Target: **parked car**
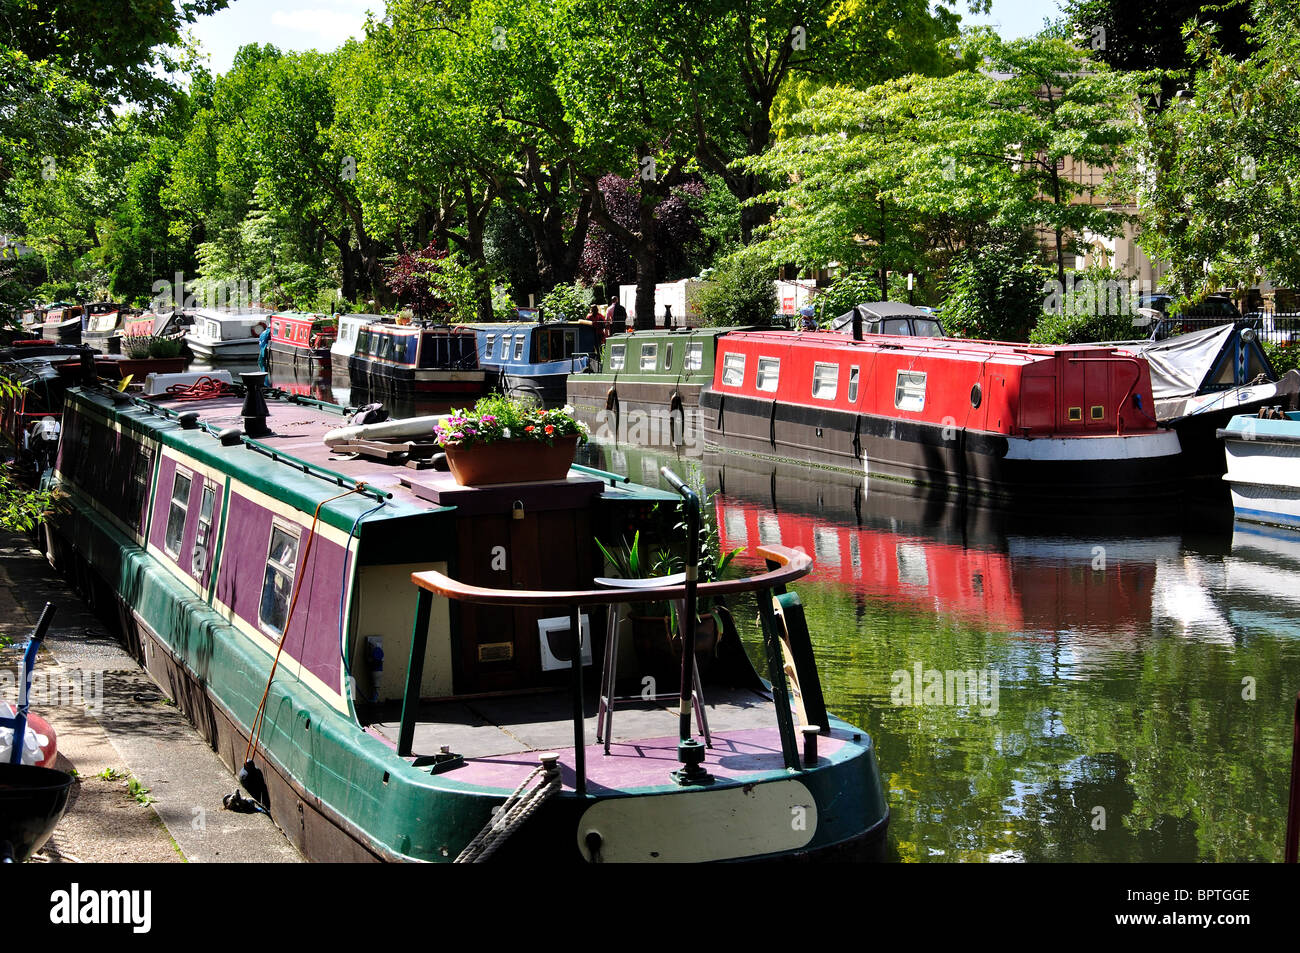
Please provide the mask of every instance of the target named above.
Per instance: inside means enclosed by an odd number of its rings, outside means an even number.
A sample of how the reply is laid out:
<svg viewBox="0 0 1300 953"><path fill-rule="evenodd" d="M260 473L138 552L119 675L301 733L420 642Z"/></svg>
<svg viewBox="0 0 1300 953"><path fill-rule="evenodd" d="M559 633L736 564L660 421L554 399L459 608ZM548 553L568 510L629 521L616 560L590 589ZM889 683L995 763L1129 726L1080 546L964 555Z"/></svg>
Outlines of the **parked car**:
<svg viewBox="0 0 1300 953"><path fill-rule="evenodd" d="M1141 295L1138 300L1138 314L1150 320L1145 326L1150 328L1150 340L1158 340L1215 326L1245 321L1231 297L1224 294L1211 294L1200 302L1178 311L1173 308L1178 296L1167 294ZM1258 320L1253 323L1247 322L1242 325L1258 327Z"/></svg>

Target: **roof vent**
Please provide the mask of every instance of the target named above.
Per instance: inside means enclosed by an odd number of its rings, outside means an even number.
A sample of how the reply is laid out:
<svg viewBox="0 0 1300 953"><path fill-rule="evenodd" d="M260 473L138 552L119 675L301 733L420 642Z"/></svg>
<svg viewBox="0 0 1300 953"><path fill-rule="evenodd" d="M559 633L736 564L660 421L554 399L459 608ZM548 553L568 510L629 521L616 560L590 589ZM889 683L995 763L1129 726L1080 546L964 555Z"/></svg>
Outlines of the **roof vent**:
<svg viewBox="0 0 1300 953"><path fill-rule="evenodd" d="M269 413L263 394L267 375L265 371L240 373L240 377L245 390L245 397L241 412L244 423L244 431L249 437L258 438L272 434L266 423Z"/></svg>
<svg viewBox="0 0 1300 953"><path fill-rule="evenodd" d="M242 444L242 432L237 428L232 427L221 430L216 435L222 446L228 447Z"/></svg>
<svg viewBox="0 0 1300 953"><path fill-rule="evenodd" d="M178 415L177 420L183 430L190 430L197 429L199 420L199 413L196 411L187 411Z"/></svg>

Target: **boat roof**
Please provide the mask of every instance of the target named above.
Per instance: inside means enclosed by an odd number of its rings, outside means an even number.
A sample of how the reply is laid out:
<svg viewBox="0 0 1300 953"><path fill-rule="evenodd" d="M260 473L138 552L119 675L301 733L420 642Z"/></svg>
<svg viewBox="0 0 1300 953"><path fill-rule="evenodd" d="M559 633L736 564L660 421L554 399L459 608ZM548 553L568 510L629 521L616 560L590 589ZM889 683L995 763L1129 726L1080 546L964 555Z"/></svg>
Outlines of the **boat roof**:
<svg viewBox="0 0 1300 953"><path fill-rule="evenodd" d="M611 335L605 340L617 343L655 338L719 337L734 332L754 330L753 326L725 327L686 327L658 328L624 332Z"/></svg>
<svg viewBox="0 0 1300 953"><path fill-rule="evenodd" d="M351 529L356 518L376 505L377 497L387 494L384 507L368 518L366 522L448 510L442 501L458 499L461 506L469 489L457 486L451 474L430 469L418 470L402 465L335 451L322 441L329 430L352 425L346 409L279 391L267 391L269 436L224 447L216 434L230 428L242 430L242 397L230 395L192 402L168 395L152 398L130 397L99 388L77 388L74 392L88 398L107 413L157 437L162 443L310 514L323 501L346 491L354 482L366 484L372 493L348 495L322 507L320 519L346 531ZM606 479L599 471L571 471L567 483L603 482L602 493L607 497L654 502L678 499L673 493L624 481ZM183 429L176 416L189 410L198 413L198 427ZM515 484L510 487L517 495L525 485Z"/></svg>
<svg viewBox="0 0 1300 953"><path fill-rule="evenodd" d="M1061 353L1120 351L1120 348L1091 345L1040 346L1010 342L983 341L954 338L927 338L899 335L873 335L859 341L837 332L807 331L762 330L730 334L721 340L720 346L733 341L759 340L773 345L802 346L880 353L904 352L920 357L956 359L961 358L985 360L994 359L1012 363L1027 364L1054 357Z"/></svg>
<svg viewBox="0 0 1300 953"><path fill-rule="evenodd" d="M271 316L274 312L266 311L227 311L215 309L196 308L181 309L181 313L189 316L202 317L210 320L225 321L254 321L264 319Z"/></svg>

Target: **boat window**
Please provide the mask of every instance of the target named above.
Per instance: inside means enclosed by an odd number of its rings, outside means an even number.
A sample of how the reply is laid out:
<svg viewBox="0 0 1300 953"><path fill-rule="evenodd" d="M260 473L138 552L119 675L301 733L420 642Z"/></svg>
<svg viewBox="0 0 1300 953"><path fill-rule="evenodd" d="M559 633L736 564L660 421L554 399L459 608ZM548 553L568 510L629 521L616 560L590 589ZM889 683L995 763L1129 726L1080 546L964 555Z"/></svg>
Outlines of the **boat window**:
<svg viewBox="0 0 1300 953"><path fill-rule="evenodd" d="M640 352L640 370L645 371L652 371L656 369L657 365L657 344L642 344Z"/></svg>
<svg viewBox="0 0 1300 953"><path fill-rule="evenodd" d="M218 324L214 321L207 321L206 324L208 337L215 340L220 340L221 338Z"/></svg>
<svg viewBox="0 0 1300 953"><path fill-rule="evenodd" d="M299 539L296 532L273 522L271 531L259 613L259 622L264 629L276 635L282 635L286 621L295 573Z"/></svg>
<svg viewBox="0 0 1300 953"><path fill-rule="evenodd" d="M671 370L673 362L673 343L670 342L666 344L664 363L664 370Z"/></svg>
<svg viewBox="0 0 1300 953"><path fill-rule="evenodd" d="M895 407L900 410L913 411L920 411L924 409L926 385L926 373L912 371L898 370L896 380Z"/></svg>
<svg viewBox="0 0 1300 953"><path fill-rule="evenodd" d="M819 399L832 400L837 396L839 364L817 362L814 366L812 389L812 396Z"/></svg>
<svg viewBox="0 0 1300 953"><path fill-rule="evenodd" d="M938 322L930 319L912 318L913 332L916 336L931 337L943 337L942 329Z"/></svg>
<svg viewBox="0 0 1300 953"><path fill-rule="evenodd" d="M187 517L189 495L192 482L191 475L179 469L175 472L164 545L166 553L174 557L179 555Z"/></svg>
<svg viewBox="0 0 1300 953"><path fill-rule="evenodd" d="M625 368L625 345L621 343L619 344L612 344L610 347L610 359L611 369L617 370Z"/></svg>
<svg viewBox="0 0 1300 953"><path fill-rule="evenodd" d="M702 362L703 342L690 342L688 347L684 362L684 370L689 372L702 369Z"/></svg>
<svg viewBox="0 0 1300 953"><path fill-rule="evenodd" d="M759 357L755 381L755 385L758 390L768 392L775 392L778 386L780 363L779 359L771 357Z"/></svg>
<svg viewBox="0 0 1300 953"><path fill-rule="evenodd" d="M202 576L211 562L212 550L211 531L215 501L215 485L205 484L203 488L194 549L191 556L191 572L197 576Z"/></svg>
<svg viewBox="0 0 1300 953"><path fill-rule="evenodd" d="M407 334L401 339L399 345L398 360L402 363L408 365L415 365L419 346L419 334Z"/></svg>
<svg viewBox="0 0 1300 953"><path fill-rule="evenodd" d="M363 328L357 332L357 339L354 349L355 353L363 356L369 354L369 342L370 332Z"/></svg>
<svg viewBox="0 0 1300 953"><path fill-rule="evenodd" d="M487 334L484 353L485 358L492 358L494 353L495 341L495 334Z"/></svg>
<svg viewBox="0 0 1300 953"><path fill-rule="evenodd" d="M889 335L908 335L910 331L907 319L901 318L886 319L882 324L883 329L882 333Z"/></svg>
<svg viewBox="0 0 1300 953"><path fill-rule="evenodd" d="M514 344L513 359L518 361L523 359L523 352L525 340L525 335L521 334L517 334L514 338Z"/></svg>
<svg viewBox="0 0 1300 953"><path fill-rule="evenodd" d="M729 353L724 356L724 362L722 383L727 386L741 386L743 382L746 359L745 355L736 353Z"/></svg>
<svg viewBox="0 0 1300 953"><path fill-rule="evenodd" d="M859 366L853 366L850 368L848 388L848 402L852 404L856 403L858 398L859 374Z"/></svg>

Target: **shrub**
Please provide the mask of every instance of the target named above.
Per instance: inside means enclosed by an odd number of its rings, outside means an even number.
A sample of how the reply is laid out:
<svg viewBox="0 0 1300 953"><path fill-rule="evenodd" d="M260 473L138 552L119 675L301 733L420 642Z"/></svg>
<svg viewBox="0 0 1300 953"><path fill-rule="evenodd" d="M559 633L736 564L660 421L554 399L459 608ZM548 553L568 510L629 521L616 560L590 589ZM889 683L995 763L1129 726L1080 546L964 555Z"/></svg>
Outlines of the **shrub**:
<svg viewBox="0 0 1300 953"><path fill-rule="evenodd" d="M592 291L579 282L571 284L557 284L539 302L544 320L578 320L584 316L592 300Z"/></svg>
<svg viewBox="0 0 1300 953"><path fill-rule="evenodd" d="M1300 369L1300 346L1292 342L1278 342L1261 340L1262 347L1279 377L1292 369Z"/></svg>
<svg viewBox="0 0 1300 953"><path fill-rule="evenodd" d="M946 296L939 310L939 318L947 333L960 337L991 340L1025 341L1042 313L1045 283L1050 272L1039 262L1037 250L1022 241L992 243L969 249L957 258L950 269L946 286Z"/></svg>
<svg viewBox="0 0 1300 953"><path fill-rule="evenodd" d="M771 275L766 266L751 256L739 254L723 260L712 272L707 283L700 291L696 299L701 326L712 327L743 325L763 327L770 325L778 308L776 289Z"/></svg>
<svg viewBox="0 0 1300 953"><path fill-rule="evenodd" d="M859 303L879 300L879 275L871 272L849 272L837 276L831 285L817 293L813 300L814 316L817 322L824 327L828 326L836 317L849 311Z"/></svg>
<svg viewBox="0 0 1300 953"><path fill-rule="evenodd" d="M1127 340L1146 335L1133 327L1136 299L1131 284L1112 268L1095 267L1090 269L1068 273L1066 289L1060 289L1053 280L1044 284L1049 291L1044 300L1045 311L1028 339L1033 343L1048 345L1073 344Z"/></svg>
<svg viewBox="0 0 1300 953"><path fill-rule="evenodd" d="M147 355L152 358L168 359L180 356L182 345L181 338L171 338L163 336L150 336Z"/></svg>

